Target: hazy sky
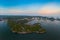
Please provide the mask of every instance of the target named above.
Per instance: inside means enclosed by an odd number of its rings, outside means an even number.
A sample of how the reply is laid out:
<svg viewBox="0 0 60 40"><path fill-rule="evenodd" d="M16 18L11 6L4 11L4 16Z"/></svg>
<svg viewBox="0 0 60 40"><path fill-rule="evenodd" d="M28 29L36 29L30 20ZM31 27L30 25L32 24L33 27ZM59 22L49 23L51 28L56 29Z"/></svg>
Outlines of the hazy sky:
<svg viewBox="0 0 60 40"><path fill-rule="evenodd" d="M43 15L46 16L44 15L53 16L59 16L60 14L60 0L0 0L0 15Z"/></svg>

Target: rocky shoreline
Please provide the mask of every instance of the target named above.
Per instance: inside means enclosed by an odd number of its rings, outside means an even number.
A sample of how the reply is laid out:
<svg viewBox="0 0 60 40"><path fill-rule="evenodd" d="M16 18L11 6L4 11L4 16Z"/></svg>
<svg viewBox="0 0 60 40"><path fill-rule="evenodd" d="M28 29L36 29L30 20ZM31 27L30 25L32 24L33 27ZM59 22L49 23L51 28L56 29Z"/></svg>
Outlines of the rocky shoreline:
<svg viewBox="0 0 60 40"><path fill-rule="evenodd" d="M28 34L33 33L42 34L46 33L46 31L42 32L37 31L35 32L20 32L12 31L12 32L20 34Z"/></svg>

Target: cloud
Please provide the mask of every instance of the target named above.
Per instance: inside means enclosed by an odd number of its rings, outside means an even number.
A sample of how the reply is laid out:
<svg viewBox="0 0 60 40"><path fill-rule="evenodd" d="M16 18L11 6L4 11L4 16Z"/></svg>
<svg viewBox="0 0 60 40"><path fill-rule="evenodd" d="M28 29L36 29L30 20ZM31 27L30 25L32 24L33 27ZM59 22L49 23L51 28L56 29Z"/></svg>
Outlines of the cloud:
<svg viewBox="0 0 60 40"><path fill-rule="evenodd" d="M36 11L28 10L24 10L13 8L4 9L6 8L0 8L0 15L25 15L29 14L27 15L38 13Z"/></svg>
<svg viewBox="0 0 60 40"><path fill-rule="evenodd" d="M29 14L34 15L38 15L36 14L41 15L52 15L53 14L54 15L60 13L60 5L58 5L55 3L48 3L44 5L35 4L33 5L34 4L22 7L19 6L17 7L18 6L9 8L0 7L0 15L8 15L6 14L11 15L9 14L14 15L22 15L20 14L24 15L28 15L26 14L31 15Z"/></svg>
<svg viewBox="0 0 60 40"><path fill-rule="evenodd" d="M55 3L50 3L46 4L37 12L43 15L47 15L56 14L60 13L60 7Z"/></svg>

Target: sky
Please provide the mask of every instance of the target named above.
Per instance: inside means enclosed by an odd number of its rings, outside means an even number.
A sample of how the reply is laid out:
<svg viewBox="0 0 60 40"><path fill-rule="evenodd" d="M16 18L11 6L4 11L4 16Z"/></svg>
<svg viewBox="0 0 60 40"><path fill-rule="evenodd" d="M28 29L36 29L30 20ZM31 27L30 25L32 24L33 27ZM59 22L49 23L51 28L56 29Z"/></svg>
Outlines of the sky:
<svg viewBox="0 0 60 40"><path fill-rule="evenodd" d="M60 16L60 0L0 0L0 15L27 15L38 16L38 15L42 16L40 15L45 16L54 16L58 17L59 16L60 18L59 14Z"/></svg>

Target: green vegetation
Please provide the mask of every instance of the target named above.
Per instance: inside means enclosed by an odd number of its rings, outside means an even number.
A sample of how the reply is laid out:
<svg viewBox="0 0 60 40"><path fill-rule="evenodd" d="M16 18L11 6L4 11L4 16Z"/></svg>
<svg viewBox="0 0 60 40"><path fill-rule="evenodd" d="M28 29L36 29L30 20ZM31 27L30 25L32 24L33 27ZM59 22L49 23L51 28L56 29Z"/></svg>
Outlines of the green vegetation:
<svg viewBox="0 0 60 40"><path fill-rule="evenodd" d="M12 31L17 32L23 32L30 33L34 32L41 33L45 33L46 31L46 30L41 28L41 26L37 23L33 25L30 25L24 24L28 22L29 21L24 19L24 20L15 21L10 19L8 19L8 24L10 27Z"/></svg>

